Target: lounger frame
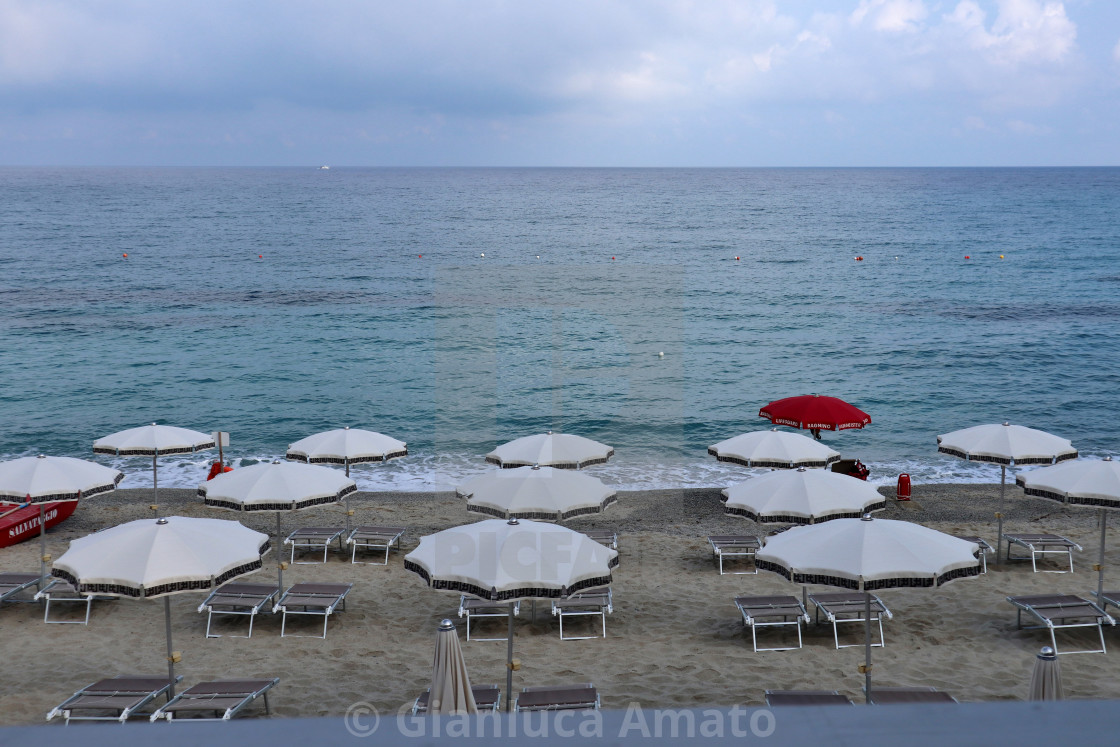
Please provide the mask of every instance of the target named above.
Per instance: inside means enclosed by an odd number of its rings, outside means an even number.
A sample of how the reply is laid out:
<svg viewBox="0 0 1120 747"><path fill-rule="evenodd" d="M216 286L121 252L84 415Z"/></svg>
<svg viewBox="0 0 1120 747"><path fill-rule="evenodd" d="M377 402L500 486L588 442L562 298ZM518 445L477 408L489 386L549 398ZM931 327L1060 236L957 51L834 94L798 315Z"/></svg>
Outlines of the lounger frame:
<svg viewBox="0 0 1120 747"><path fill-rule="evenodd" d="M844 705L849 706L853 705L852 701L846 696L835 690L766 690L765 695L768 706L774 707L797 706L821 706Z"/></svg>
<svg viewBox="0 0 1120 747"><path fill-rule="evenodd" d="M351 564L374 564L387 565L390 551L393 547L399 551L401 538L407 529L402 527L368 526L360 526L353 529L345 539L345 543L351 546L352 553ZM384 550L384 559L380 562L365 562L356 560L356 553L358 548Z"/></svg>
<svg viewBox="0 0 1120 747"><path fill-rule="evenodd" d="M476 705L480 711L498 711L500 706L500 687L494 683L485 685L472 685L471 689L475 699ZM412 710L413 715L427 712L430 695L430 688L419 695L414 702Z"/></svg>
<svg viewBox="0 0 1120 747"><path fill-rule="evenodd" d="M605 616L613 612L613 594L611 588L607 587L583 591L562 599L552 600L551 607L552 615L559 617L559 631L561 640L583 640L602 637L606 638ZM601 617L601 635L564 635L564 617L596 617Z"/></svg>
<svg viewBox="0 0 1120 747"><path fill-rule="evenodd" d="M34 586L38 586L47 580L48 576L35 573L4 572L0 574L0 602L25 603L35 602L35 598L21 598L20 595Z"/></svg>
<svg viewBox="0 0 1120 747"><path fill-rule="evenodd" d="M342 536L346 530L329 527L303 527L295 530L286 537L283 543L291 546L290 562L294 564L313 564L321 562L326 563L328 552L332 543L337 539L340 553L344 551ZM317 550L322 548L323 556L322 561L311 560L295 561L294 557L297 549L304 551Z"/></svg>
<svg viewBox="0 0 1120 747"><path fill-rule="evenodd" d="M1069 570L1049 570L1045 569L1041 572L1058 573L1074 572L1072 550L1083 551L1081 546L1065 537L1056 534L1040 533L1004 533L1003 538L1007 543L1007 552L1006 556L1008 561L1031 561L1034 572L1040 572L1037 566L1037 560L1039 556L1050 555L1064 555L1068 558ZM1026 548L1030 556L1011 556L1011 548L1014 544Z"/></svg>
<svg viewBox="0 0 1120 747"><path fill-rule="evenodd" d="M743 618L744 625L751 629L753 650L757 652L762 651L779 651L802 649L802 637L801 624L810 622L810 618L802 602L793 596L750 596L735 598L735 604ZM798 643L796 647L791 646L769 647L759 648L757 641L757 629L765 627L787 627L793 625L797 633Z"/></svg>
<svg viewBox="0 0 1120 747"><path fill-rule="evenodd" d="M273 608L274 613L278 611L283 612L281 637L313 637L326 639L327 627L331 615L337 609L344 611L346 598L354 584L324 583L301 583L289 587L280 598ZM289 614L319 616L323 617L323 635L313 636L302 634L286 634L286 619Z"/></svg>
<svg viewBox="0 0 1120 747"><path fill-rule="evenodd" d="M601 707L598 691L591 682L571 685L525 687L514 701L514 711L597 710Z"/></svg>
<svg viewBox="0 0 1120 747"><path fill-rule="evenodd" d="M987 574L987 555L995 553L995 548L983 538L978 536L971 536L953 535L960 539L979 545L979 558L982 564L981 574Z"/></svg>
<svg viewBox="0 0 1120 747"><path fill-rule="evenodd" d="M1103 622L1114 626L1116 622L1103 608L1088 600L1074 595L1033 595L1031 596L1007 597L1007 601L1017 607L1017 628L1026 630L1045 629L1049 631L1053 648L1056 655L1083 653L1107 653L1103 630ZM1101 648L1072 651L1061 651L1056 641L1056 630L1096 626ZM1021 614L1025 611L1039 621L1039 625L1023 626Z"/></svg>
<svg viewBox="0 0 1120 747"><path fill-rule="evenodd" d="M459 618L466 617L466 639L483 642L492 641L506 641L508 637L480 638L471 636L471 624L472 618L508 618L508 603L485 600L468 595L461 595L460 604L458 611ZM515 601L513 615L518 616L520 612L520 601Z"/></svg>
<svg viewBox="0 0 1120 747"><path fill-rule="evenodd" d="M133 716L150 715L139 711L161 695L165 695L170 691L171 683L166 676L130 675L121 675L92 683L78 691L47 713L45 720L49 721L61 714L68 725L70 721L116 721L123 724ZM94 715L82 715L74 712L79 711L103 712L117 710L116 716ZM182 676L176 676L175 682L181 681Z"/></svg>
<svg viewBox="0 0 1120 747"><path fill-rule="evenodd" d="M720 574L738 575L757 574L758 570L756 565L751 571L724 571L724 558L748 558L752 560L762 545L760 538L752 535L710 535L708 540L713 552L713 556L718 560Z"/></svg>
<svg viewBox="0 0 1120 747"><path fill-rule="evenodd" d="M938 704L953 704L957 703L956 699L951 695L930 686L919 686L915 687L872 687L868 701L873 705Z"/></svg>
<svg viewBox="0 0 1120 747"><path fill-rule="evenodd" d="M618 550L618 534L615 530L609 529L593 529L589 530L582 530L584 534L593 540L602 544L612 549Z"/></svg>
<svg viewBox="0 0 1120 747"><path fill-rule="evenodd" d="M814 593L807 596L815 604L814 621L819 624L821 611L825 613L827 620L832 623L834 631L834 641L837 649L848 647L865 646L864 642L840 645L838 637L838 624L859 623L866 623L864 615L866 607L865 595L861 592ZM874 647L883 647L885 643L882 622L883 615L892 620L894 616L877 595L870 594L871 602L870 609L873 621L878 625L879 641L870 643Z"/></svg>
<svg viewBox="0 0 1120 747"><path fill-rule="evenodd" d="M242 583L235 581L223 585L212 591L198 608L198 612L208 611L206 638L217 638L225 636L239 638L251 638L255 617L270 604L274 605L279 594L279 587L275 585ZM249 626L247 635L219 634L210 632L214 614L220 615L249 616Z"/></svg>
<svg viewBox="0 0 1120 747"><path fill-rule="evenodd" d="M44 613L44 623L55 624L79 624L88 625L92 602L96 600L110 601L118 598L113 596L79 592L68 582L62 579L55 578L33 596L34 601L45 600ZM50 619L50 608L52 603L64 603L85 604L85 610L84 619L78 620Z"/></svg>
<svg viewBox="0 0 1120 747"><path fill-rule="evenodd" d="M267 692L279 683L279 677L270 679L220 680L200 683L176 695L166 704L155 711L150 717L151 723L162 719L171 722L228 721L258 698L262 698L266 715L271 715ZM187 718L177 718L176 713L203 713L211 711L216 715L210 718L198 716Z"/></svg>

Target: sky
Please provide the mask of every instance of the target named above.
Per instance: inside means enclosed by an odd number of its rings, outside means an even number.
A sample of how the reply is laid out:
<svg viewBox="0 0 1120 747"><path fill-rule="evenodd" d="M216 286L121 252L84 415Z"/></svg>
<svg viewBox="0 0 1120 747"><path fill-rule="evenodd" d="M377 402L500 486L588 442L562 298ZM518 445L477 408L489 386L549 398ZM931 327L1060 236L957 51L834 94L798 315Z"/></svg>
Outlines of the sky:
<svg viewBox="0 0 1120 747"><path fill-rule="evenodd" d="M595 167L913 166L1120 166L1120 0L406 0L193 0L187 4L149 0L0 0L0 165L241 166L558 166Z"/></svg>

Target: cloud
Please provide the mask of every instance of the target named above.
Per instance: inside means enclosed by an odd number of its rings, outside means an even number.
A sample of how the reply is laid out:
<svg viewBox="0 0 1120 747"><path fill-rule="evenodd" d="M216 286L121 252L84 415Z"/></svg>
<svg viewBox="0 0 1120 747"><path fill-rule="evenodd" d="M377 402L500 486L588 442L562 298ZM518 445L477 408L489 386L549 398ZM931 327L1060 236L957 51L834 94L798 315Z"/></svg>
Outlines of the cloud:
<svg viewBox="0 0 1120 747"><path fill-rule="evenodd" d="M921 23L929 15L923 0L861 0L859 6L850 16L853 25L860 25L866 20L870 20L871 26L875 31L896 32L917 32Z"/></svg>
<svg viewBox="0 0 1120 747"><path fill-rule="evenodd" d="M1066 59L1074 48L1077 34L1075 25L1067 16L1062 2L1040 2L1036 0L1000 0L998 14L990 29L985 26L986 14L975 0L962 0L945 18L950 26L955 26L969 47L983 54L984 59L1002 66L1014 66L1026 63L1059 63Z"/></svg>

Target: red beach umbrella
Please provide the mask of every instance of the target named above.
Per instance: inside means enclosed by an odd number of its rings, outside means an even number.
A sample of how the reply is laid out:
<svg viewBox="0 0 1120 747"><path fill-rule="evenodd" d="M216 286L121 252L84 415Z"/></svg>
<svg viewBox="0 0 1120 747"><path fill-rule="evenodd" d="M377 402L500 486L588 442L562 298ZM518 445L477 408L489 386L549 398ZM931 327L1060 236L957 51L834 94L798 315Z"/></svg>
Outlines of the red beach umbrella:
<svg viewBox="0 0 1120 747"><path fill-rule="evenodd" d="M809 430L819 439L819 430L839 430L861 428L871 423L871 417L858 408L838 398L812 394L790 397L774 401L760 409L759 416L767 418L774 424Z"/></svg>

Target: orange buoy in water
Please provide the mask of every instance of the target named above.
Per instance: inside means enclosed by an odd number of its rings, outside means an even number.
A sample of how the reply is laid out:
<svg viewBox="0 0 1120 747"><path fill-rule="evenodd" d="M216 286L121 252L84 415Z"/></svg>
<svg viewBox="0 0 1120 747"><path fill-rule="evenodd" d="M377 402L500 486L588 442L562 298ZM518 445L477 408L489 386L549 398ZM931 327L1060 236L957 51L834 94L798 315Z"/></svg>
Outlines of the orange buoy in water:
<svg viewBox="0 0 1120 747"><path fill-rule="evenodd" d="M259 258L263 259L263 255L258 255L258 259Z"/></svg>
<svg viewBox="0 0 1120 747"><path fill-rule="evenodd" d="M128 258L128 254L127 253L123 253L123 258Z"/></svg>
<svg viewBox="0 0 1120 747"><path fill-rule="evenodd" d="M740 257L738 256L736 256L735 259L736 261L740 261Z"/></svg>
<svg viewBox="0 0 1120 747"><path fill-rule="evenodd" d="M854 259L857 261L863 261L864 258L862 256L858 256Z"/></svg>
<svg viewBox="0 0 1120 747"><path fill-rule="evenodd" d="M967 260L970 259L970 255L965 255L964 258L965 259Z"/></svg>

